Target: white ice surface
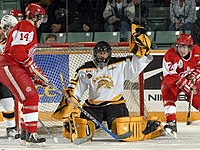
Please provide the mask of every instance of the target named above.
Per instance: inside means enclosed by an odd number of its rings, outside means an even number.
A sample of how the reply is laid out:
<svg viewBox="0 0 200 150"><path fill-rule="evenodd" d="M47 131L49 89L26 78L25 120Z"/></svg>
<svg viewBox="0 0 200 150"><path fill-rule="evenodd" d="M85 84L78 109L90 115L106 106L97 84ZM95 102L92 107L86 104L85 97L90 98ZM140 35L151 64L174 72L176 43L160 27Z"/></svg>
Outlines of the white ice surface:
<svg viewBox="0 0 200 150"><path fill-rule="evenodd" d="M28 149L35 150L41 150L45 149L52 150L102 150L200 150L200 124L194 124L187 126L186 123L178 123L178 138L176 139L171 138L173 137L166 136L162 136L158 138L151 140L144 141L130 142L119 142L114 140L102 130L101 130L96 133L94 138L92 142L88 142L81 145L75 145L65 138L62 137L62 135L55 135L58 139L59 144L56 144L53 140L53 138L46 135L47 140L46 145L45 147L39 148L27 148L24 146L20 146L19 141L15 140L16 141L9 141L4 137L2 136L5 136L5 130L1 126L0 131L0 150L21 150L19 149L28 150Z"/></svg>

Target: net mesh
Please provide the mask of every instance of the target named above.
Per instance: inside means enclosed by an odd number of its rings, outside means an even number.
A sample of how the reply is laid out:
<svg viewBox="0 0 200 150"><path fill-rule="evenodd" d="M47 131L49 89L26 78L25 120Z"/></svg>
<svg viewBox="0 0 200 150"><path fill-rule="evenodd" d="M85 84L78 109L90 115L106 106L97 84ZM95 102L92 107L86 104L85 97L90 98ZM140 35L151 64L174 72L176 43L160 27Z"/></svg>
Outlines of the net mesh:
<svg viewBox="0 0 200 150"><path fill-rule="evenodd" d="M37 64L47 75L51 83L53 83L59 90L63 90L60 75L62 73L64 77L64 81L66 86L68 85L70 79L74 74L76 69L82 65L86 61L92 60L92 47L64 47L60 48L53 47L49 48L38 48L34 59ZM55 110L59 104L60 100L62 99L62 95L56 92L52 87L48 87L44 88L40 86L36 86L40 97L39 112L39 116L41 120L45 125L47 127L62 126L62 122L59 121L51 117L52 114ZM124 89L123 93L126 100L126 103L131 116L140 116L141 105L140 100L140 88L139 77L135 77L130 81L126 81L124 84ZM112 56L123 57L130 55L127 47L112 47L113 51ZM82 98L83 100L87 99L88 91L86 91ZM144 115L147 115L147 111L144 106Z"/></svg>

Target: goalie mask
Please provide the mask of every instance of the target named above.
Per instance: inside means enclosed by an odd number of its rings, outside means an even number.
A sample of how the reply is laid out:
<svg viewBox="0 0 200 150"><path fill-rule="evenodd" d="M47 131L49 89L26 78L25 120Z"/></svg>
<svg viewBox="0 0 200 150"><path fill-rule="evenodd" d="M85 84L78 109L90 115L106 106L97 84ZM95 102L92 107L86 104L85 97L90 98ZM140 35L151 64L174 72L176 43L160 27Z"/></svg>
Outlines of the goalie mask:
<svg viewBox="0 0 200 150"><path fill-rule="evenodd" d="M180 56L185 58L185 59L189 58L190 54L191 53L189 53L191 49L193 44L193 40L191 35L189 34L182 33L179 37L176 42L176 47L178 52Z"/></svg>
<svg viewBox="0 0 200 150"><path fill-rule="evenodd" d="M131 42L129 46L130 50L130 52L134 53L135 55L136 53L136 56L142 57L142 56L150 54L149 53L149 51L151 46L151 42L148 36L147 35L147 31L144 27L137 25L139 26L133 25L132 25L132 31L131 38L130 42Z"/></svg>
<svg viewBox="0 0 200 150"><path fill-rule="evenodd" d="M97 43L93 49L93 60L96 66L99 67L101 68L99 69L101 69L106 66L107 66L108 63L111 57L112 51L111 47L108 43L104 41L101 41Z"/></svg>

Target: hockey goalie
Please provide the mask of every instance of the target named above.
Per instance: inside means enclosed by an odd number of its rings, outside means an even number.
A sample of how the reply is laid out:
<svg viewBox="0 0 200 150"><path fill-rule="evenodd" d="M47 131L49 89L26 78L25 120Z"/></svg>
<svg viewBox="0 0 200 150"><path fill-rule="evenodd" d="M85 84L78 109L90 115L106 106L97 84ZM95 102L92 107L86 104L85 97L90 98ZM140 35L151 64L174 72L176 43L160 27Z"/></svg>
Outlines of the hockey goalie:
<svg viewBox="0 0 200 150"><path fill-rule="evenodd" d="M200 85L200 47L196 45L193 45L193 40L191 35L189 34L182 33L178 39L177 39L175 47L170 48L165 54L163 61L163 77L161 85L161 89L164 106L166 118L166 125L164 126L164 130L171 135L175 137L177 137L176 110L176 106L175 102L177 101L178 96L180 92L184 92L187 96L187 100L192 100L191 104L195 109L200 110L200 91L199 93Z"/></svg>
<svg viewBox="0 0 200 150"><path fill-rule="evenodd" d="M82 108L90 114L101 123L104 121L107 123L108 129L112 131L113 134L120 135L127 133L130 131L133 133L122 141L134 141L154 138L160 135L162 129L159 118L130 117L126 104L126 100L123 96L122 93L124 86L124 82L138 76L139 74L153 59L152 55L150 53L151 42L146 33L146 29L140 26L133 26L135 27L132 34L132 39L130 49L131 55L127 57L112 57L112 47L105 41L101 41L96 44L93 49L93 59L87 62L76 70L75 76L71 80L69 85L66 91L68 98L72 100L80 106L83 103ZM71 103L64 97L53 115L53 117L63 120L64 124L64 136L74 141L77 138L84 138L94 133L99 127L99 126L90 120L92 119L81 112ZM83 102L79 101L86 90L89 90L89 98Z"/></svg>

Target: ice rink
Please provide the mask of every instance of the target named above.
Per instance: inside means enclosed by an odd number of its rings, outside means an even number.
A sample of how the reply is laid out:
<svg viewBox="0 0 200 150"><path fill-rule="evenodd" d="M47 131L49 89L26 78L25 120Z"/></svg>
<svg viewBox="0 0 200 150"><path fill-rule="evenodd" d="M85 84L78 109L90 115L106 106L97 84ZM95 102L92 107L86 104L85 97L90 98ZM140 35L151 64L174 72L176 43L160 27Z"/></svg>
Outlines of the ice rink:
<svg viewBox="0 0 200 150"><path fill-rule="evenodd" d="M58 143L55 143L52 137L46 136L47 139L46 146L41 148L27 148L24 146L20 146L19 141L15 140L16 141L10 141L6 138L5 137L5 131L6 130L1 127L0 134L1 135L0 140L0 150L17 150L24 149L22 150L30 149L37 150L35 149L62 150L96 150L199 150L200 148L200 122L195 122L197 123L193 123L187 127L186 123L178 123L178 138L176 139L166 135L152 140L143 141L131 142L121 142L113 140L107 133L102 130L101 130L96 133L92 142L88 142L81 145L75 145L65 138L62 137L62 135L53 135L58 138Z"/></svg>

